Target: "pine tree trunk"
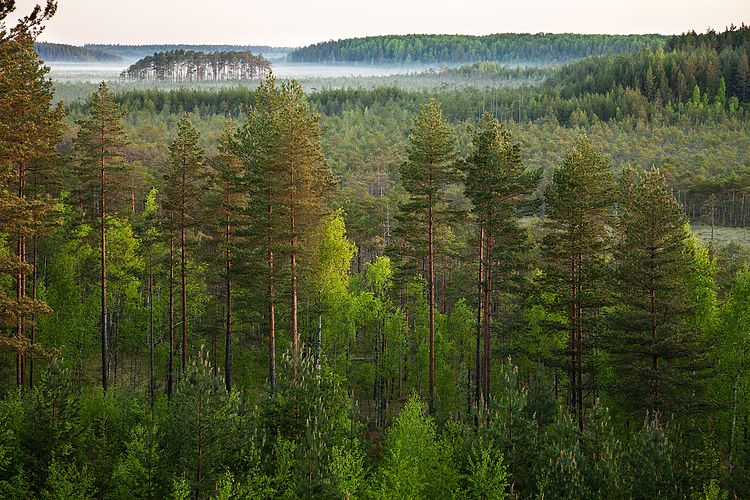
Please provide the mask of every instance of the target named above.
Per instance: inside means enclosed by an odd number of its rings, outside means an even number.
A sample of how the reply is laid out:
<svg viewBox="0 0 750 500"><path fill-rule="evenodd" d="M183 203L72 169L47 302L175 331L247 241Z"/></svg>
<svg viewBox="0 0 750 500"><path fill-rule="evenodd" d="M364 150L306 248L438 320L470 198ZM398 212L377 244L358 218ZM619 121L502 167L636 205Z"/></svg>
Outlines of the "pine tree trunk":
<svg viewBox="0 0 750 500"><path fill-rule="evenodd" d="M578 298L577 294L576 273L576 256L571 257L571 290L572 296L571 305L570 328L570 344L571 362L569 378L570 380L570 389L571 393L570 400L572 409L574 414L578 412L576 381L577 370L576 366L577 362L577 351L576 347L577 339L577 302Z"/></svg>
<svg viewBox="0 0 750 500"><path fill-rule="evenodd" d="M25 354L21 343L25 337L25 319L23 314L19 314L17 321L17 336L19 343L16 354L16 366L17 386L22 389L25 384ZM25 284L26 276L24 265L26 261L25 235L21 229L18 233L17 251L17 255L20 265L18 270L16 282L17 288L17 298L19 305L26 295ZM18 195L19 200L23 200L24 196L24 184L25 170L23 162L19 162L18 169Z"/></svg>
<svg viewBox="0 0 750 500"><path fill-rule="evenodd" d="M268 261L269 276L268 285L268 307L269 335L268 339L269 343L269 375L271 396L275 396L276 384L276 355L275 332L275 306L274 302L275 298L274 277L274 256L271 237L271 225L273 208L272 207L273 200L271 195L269 195L268 206L268 223L267 227Z"/></svg>
<svg viewBox="0 0 750 500"><path fill-rule="evenodd" d="M441 310L442 314L446 314L447 310L446 303L446 260L444 256L441 259Z"/></svg>
<svg viewBox="0 0 750 500"><path fill-rule="evenodd" d="M231 343L231 294L232 290L231 271L231 212L227 209L226 234L226 319L225 342L225 383L227 392L231 391L231 371L230 373L231 363L230 349Z"/></svg>
<svg viewBox="0 0 750 500"><path fill-rule="evenodd" d="M652 249L650 257L650 277L649 290L651 334L652 346L652 399L653 397L652 410L657 414L659 410L659 387L658 364L658 354L656 351L657 322L655 300L655 286L654 282L655 268L654 261L656 252Z"/></svg>
<svg viewBox="0 0 750 500"><path fill-rule="evenodd" d="M174 243L173 220L173 214L170 213L170 227L169 250L169 287L168 310L169 347L168 363L167 396L171 399L173 393L174 375L174 352L175 348L174 335Z"/></svg>
<svg viewBox="0 0 750 500"><path fill-rule="evenodd" d="M108 349L107 326L107 321L108 317L107 310L106 260L106 219L104 181L104 155L102 151L101 159L100 174L100 194L99 198L100 220L101 254L100 258L101 262L101 310L100 323L101 345L102 383L103 390L107 392L108 384L108 364L107 353Z"/></svg>
<svg viewBox="0 0 750 500"><path fill-rule="evenodd" d="M295 174L294 176L295 162L293 155L290 170L290 202L291 248L290 258L291 270L291 294L290 329L293 363L293 376L295 383L297 380L298 371L299 351L298 312L297 279L297 241L295 203Z"/></svg>
<svg viewBox="0 0 750 500"><path fill-rule="evenodd" d="M35 343L36 327L36 315L32 313L31 322L31 326L30 341L32 349L29 355L29 388L33 388L34 378L34 353L33 348ZM37 297L37 279L38 267L37 263L38 255L38 237L34 234L33 241L33 253L32 262L33 266L32 275L32 298L36 303Z"/></svg>
<svg viewBox="0 0 750 500"><path fill-rule="evenodd" d="M482 376L481 375L481 348L483 327L482 326L482 315L484 296L483 292L484 280L483 272L484 264L484 226L480 224L479 256L478 261L479 267L478 288L476 346L475 361L475 395L477 407L480 405L481 399Z"/></svg>
<svg viewBox="0 0 750 500"><path fill-rule="evenodd" d="M180 231L180 248L181 270L181 358L181 374L184 376L186 370L187 354L187 312L186 307L187 303L186 296L186 261L185 248L186 244L185 229L184 196L183 198L183 206L181 210Z"/></svg>
<svg viewBox="0 0 750 500"><path fill-rule="evenodd" d="M379 413L380 417L379 422L381 426L385 425L385 419L386 399L385 395L386 387L385 353L387 342L385 334L385 319L381 323L381 341L380 350L381 368L380 381L379 398L380 396Z"/></svg>
<svg viewBox="0 0 750 500"><path fill-rule="evenodd" d="M434 414L434 332L435 325L434 318L434 294L435 290L434 281L434 255L433 234L434 228L432 195L429 195L428 206L428 290L429 315L429 410L430 414Z"/></svg>
<svg viewBox="0 0 750 500"><path fill-rule="evenodd" d="M493 250L491 225L488 224L486 230L485 247L485 268L484 272L485 276L484 301L484 337L483 360L483 380L484 392L483 396L485 405L489 405L491 380L491 369L490 365L492 316L492 284L491 280L492 276L492 250Z"/></svg>
<svg viewBox="0 0 750 500"><path fill-rule="evenodd" d="M583 271L582 254L578 255L577 283L578 297L579 303L577 307L577 323L578 337L577 360L577 368L578 372L577 389L578 416L579 430L583 432L584 426L584 412L583 389L583 360L584 338L582 310L583 310L582 304L580 303L581 299L580 295L582 287L582 273Z"/></svg>
<svg viewBox="0 0 750 500"><path fill-rule="evenodd" d="M149 314L149 393L151 406L153 406L155 397L154 359L154 332L153 309L153 288L154 284L153 273L152 250L152 244L149 242L149 261L148 292Z"/></svg>

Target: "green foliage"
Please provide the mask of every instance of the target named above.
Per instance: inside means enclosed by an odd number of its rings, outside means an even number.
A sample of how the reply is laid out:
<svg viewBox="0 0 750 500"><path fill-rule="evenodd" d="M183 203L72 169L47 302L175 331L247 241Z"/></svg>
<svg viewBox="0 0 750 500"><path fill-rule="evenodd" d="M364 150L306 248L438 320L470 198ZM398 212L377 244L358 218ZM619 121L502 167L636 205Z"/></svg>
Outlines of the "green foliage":
<svg viewBox="0 0 750 500"><path fill-rule="evenodd" d="M372 495L378 498L429 498L437 496L449 496L457 492L458 472L452 468L450 457L451 450L438 437L434 421L427 414L426 405L413 395L403 409L392 427L388 430L385 440L385 449L382 463L372 484Z"/></svg>
<svg viewBox="0 0 750 500"><path fill-rule="evenodd" d="M533 35L369 37L300 50L309 57L372 59L493 60L395 77L280 82L271 76L255 89L207 83L166 92L182 83L56 84L59 98L94 93L86 104L74 103L62 128L62 108L51 108L52 86L22 31L0 31L0 169L7 188L0 195L0 322L9 326L2 343L23 347L23 357L0 353L5 392L0 403L0 496L12 498L62 497L245 498L463 497L682 498L750 495L748 442L747 253L742 232L750 212L747 28L673 38L663 50L664 37ZM230 46L217 56L198 54L207 47L154 47L154 51L179 50L149 58L136 77L201 79L217 72L207 61L236 61L245 77L253 68ZM487 304L486 407L474 401L479 300ZM193 361L170 389L168 359L174 327L184 331L185 360ZM606 55L555 68L506 68L496 60L566 60L594 53ZM491 238L484 266L488 297L478 300L478 223ZM174 318L175 264L184 257L185 318ZM93 388L102 354L102 373L111 375L108 392ZM100 49L142 58L144 48L108 46ZM25 367L22 390L11 390L14 366ZM706 247L690 234L688 220L699 224ZM436 401L429 417L417 394ZM108 292L103 308L99 291L106 277ZM729 233L736 245L721 246Z"/></svg>
<svg viewBox="0 0 750 500"><path fill-rule="evenodd" d="M48 471L47 489L42 492L42 498L58 500L72 499L75 500L85 500L95 498L95 494L96 490L93 485L93 478L87 470L85 466L80 470L73 464L57 462L54 458L49 466Z"/></svg>
<svg viewBox="0 0 750 500"><path fill-rule="evenodd" d="M222 472L223 467L233 463L233 457L228 453L233 437L234 427L232 421L237 411L235 397L227 394L223 380L214 374L205 354L201 351L198 360L192 362L183 379L178 384L172 403L173 407L168 421L163 424L165 431L163 444L164 452L163 458L175 478L184 475L193 494L197 496L213 490Z"/></svg>
<svg viewBox="0 0 750 500"><path fill-rule="evenodd" d="M469 461L469 468L466 481L468 485L467 494L470 498L483 499L502 499L507 498L507 491L509 484L510 474L502 454L490 444L484 444L480 438L472 449Z"/></svg>
<svg viewBox="0 0 750 500"><path fill-rule="evenodd" d="M668 415L679 410L682 415L699 409L697 402L703 400L702 389L705 385L709 333L713 316L712 273L710 262L703 261L700 247L692 241L685 217L658 170L652 170L637 177L620 203L623 208L620 223L621 239L615 251L615 264L617 268L618 292L617 305L613 310L612 332L605 344L612 356L612 384L618 387L612 391L627 409L640 416L647 410Z"/></svg>
<svg viewBox="0 0 750 500"><path fill-rule="evenodd" d="M157 439L158 429L153 426L146 427L137 425L132 431L130 440L126 443L125 450L120 459L114 468L113 475L114 486L113 495L118 498L128 498L133 496L141 498L149 498L155 496L157 489L156 483L160 476L158 469L159 452Z"/></svg>
<svg viewBox="0 0 750 500"><path fill-rule="evenodd" d="M337 494L346 499L356 498L359 492L363 491L365 484L365 456L363 452L356 448L351 448L334 446L332 450L331 461L329 468L334 489Z"/></svg>

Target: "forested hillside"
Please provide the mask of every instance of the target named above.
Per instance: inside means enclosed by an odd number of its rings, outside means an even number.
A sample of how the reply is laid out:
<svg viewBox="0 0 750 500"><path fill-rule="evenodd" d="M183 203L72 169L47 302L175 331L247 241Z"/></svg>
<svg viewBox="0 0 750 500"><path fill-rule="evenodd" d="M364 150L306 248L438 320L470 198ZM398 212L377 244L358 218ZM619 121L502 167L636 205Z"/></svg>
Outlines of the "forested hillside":
<svg viewBox="0 0 750 500"><path fill-rule="evenodd" d="M594 55L614 54L638 51L642 48L662 45L667 38L659 35L590 35L568 34L516 34L511 33L482 36L454 35L393 35L346 39L318 43L292 51L287 58L294 62L356 62L369 64L456 63L483 61L495 61L505 63L559 63Z"/></svg>
<svg viewBox="0 0 750 500"><path fill-rule="evenodd" d="M35 50L41 59L47 62L118 62L122 60L120 56L106 51L92 48L45 42L38 42L33 45Z"/></svg>
<svg viewBox="0 0 750 500"><path fill-rule="evenodd" d="M299 82L268 76L252 88L112 91L119 83L78 86L88 92L85 101L61 102L33 43L57 5L52 0L11 27L3 23L14 4L0 0L0 374L0 498L746 498L750 487L750 242L721 240L720 234L746 235L750 208L750 108L738 95L702 87L714 47L648 48L623 57L640 71L671 53L695 59L699 98L679 99L673 88L653 97L634 79L615 86L584 88L568 76L593 60L562 67L546 84L411 92L395 87L304 90ZM512 71L481 63L452 71L502 75ZM711 237L703 241L692 231L695 224L710 224ZM601 57L608 68L623 55ZM534 79L537 70L516 70Z"/></svg>
<svg viewBox="0 0 750 500"><path fill-rule="evenodd" d="M708 103L715 102L737 108L739 102L746 103L750 98L750 28L742 26L739 30L727 31L731 36L722 37L712 34L677 37L676 40L685 40L679 44L667 43L671 50L643 50L638 53L604 58L590 58L564 67L546 83L558 87L561 97L566 98L588 94L604 94L624 88L635 89L650 100L672 105L688 101Z"/></svg>

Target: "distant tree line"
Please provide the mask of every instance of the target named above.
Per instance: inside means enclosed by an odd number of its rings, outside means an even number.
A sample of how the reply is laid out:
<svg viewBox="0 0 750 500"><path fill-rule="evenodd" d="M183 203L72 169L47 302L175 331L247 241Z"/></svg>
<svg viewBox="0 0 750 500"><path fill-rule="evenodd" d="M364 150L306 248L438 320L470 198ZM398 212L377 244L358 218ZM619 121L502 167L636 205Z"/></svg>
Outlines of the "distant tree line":
<svg viewBox="0 0 750 500"><path fill-rule="evenodd" d="M47 62L55 62L59 61L72 62L118 62L122 60L120 56L95 48L81 47L72 45L44 42L35 42L34 49L41 59Z"/></svg>
<svg viewBox="0 0 750 500"><path fill-rule="evenodd" d="M191 51L208 53L213 52L244 52L249 51L255 53L261 53L265 55L272 54L283 54L289 52L290 48L279 47L248 45L240 45L218 44L214 45L194 44L162 44L140 45L118 44L85 44L84 47L89 49L100 50L116 55L129 60L136 60L158 52L165 52L177 50Z"/></svg>
<svg viewBox="0 0 750 500"><path fill-rule="evenodd" d="M539 33L535 34L517 34L508 33L483 36L457 35L392 35L355 38L323 42L294 50L288 57L293 62L332 62L385 63L398 64L491 61L511 62L530 61L547 63L567 61L593 55L626 53L655 45L661 46L667 37L659 35L595 35Z"/></svg>
<svg viewBox="0 0 750 500"><path fill-rule="evenodd" d="M172 51L155 53L136 62L121 73L121 78L160 81L183 82L229 80L246 80L264 77L270 69L270 63L264 58L248 51L240 52L229 51L208 53L178 49Z"/></svg>

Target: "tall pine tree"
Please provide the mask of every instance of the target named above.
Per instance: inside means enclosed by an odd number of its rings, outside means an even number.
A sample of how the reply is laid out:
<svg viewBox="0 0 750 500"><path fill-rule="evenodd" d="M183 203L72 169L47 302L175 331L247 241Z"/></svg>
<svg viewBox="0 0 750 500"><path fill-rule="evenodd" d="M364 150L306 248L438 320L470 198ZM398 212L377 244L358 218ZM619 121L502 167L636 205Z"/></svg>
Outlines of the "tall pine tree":
<svg viewBox="0 0 750 500"><path fill-rule="evenodd" d="M663 175L656 168L637 177L629 192L628 200L621 200L620 231L622 236L615 249L617 304L612 314L610 335L606 336L605 346L612 358L612 393L626 409L640 415L649 410L658 414L679 409L682 413L695 406L696 397L702 392L707 366L708 340L705 333L688 319L696 310L695 275L700 273L698 259L686 217L671 192Z"/></svg>
<svg viewBox="0 0 750 500"><path fill-rule="evenodd" d="M214 237L217 242L217 248L222 248L223 285L224 315L225 321L224 358L225 383L227 391L231 391L231 356L233 308L232 296L233 292L233 271L235 256L235 248L234 233L241 222L241 217L246 206L246 194L243 188L244 168L238 157L234 153L234 142L235 130L233 124L229 123L218 140L218 154L212 159L211 163L214 170L214 188L215 194L214 205L218 210L218 215L214 220Z"/></svg>
<svg viewBox="0 0 750 500"><path fill-rule="evenodd" d="M476 384L482 386L483 401L488 404L490 394L490 364L493 297L495 290L508 285L507 279L518 266L520 253L524 250L526 231L518 224L522 210L539 179L540 172L526 170L521 159L520 145L514 141L509 131L490 114L485 114L471 137L471 151L465 163L465 191L473 206L480 228L480 240L482 260L480 264L480 307L483 311L483 342L482 371L476 374Z"/></svg>
<svg viewBox="0 0 750 500"><path fill-rule="evenodd" d="M334 186L332 174L325 159L321 146L319 124L319 116L312 112L304 94L304 88L296 81L285 82L282 88L282 106L277 124L279 141L276 157L279 161L279 172L282 185L281 209L286 213L288 219L287 228L290 280L290 332L293 360L293 368L295 379L300 356L300 335L298 321L298 296L299 258L310 238L320 226L324 215L327 211L326 202Z"/></svg>
<svg viewBox="0 0 750 500"><path fill-rule="evenodd" d="M178 120L176 138L170 143L167 170L164 177L164 206L170 214L170 220L177 226L173 229L179 233L181 312L181 373L184 374L187 363L187 324L188 320L187 287L187 232L198 224L201 206L200 202L205 182L204 152L199 143L199 134L186 114Z"/></svg>
<svg viewBox="0 0 750 500"><path fill-rule="evenodd" d="M80 123L80 130L74 142L79 174L79 193L90 213L98 218L99 227L101 304L100 315L100 323L102 387L107 391L109 370L108 357L108 325L109 319L107 305L107 257L106 238L108 214L115 209L122 200L123 185L127 175L127 165L123 154L127 139L122 120L123 116L121 111L106 83L102 82L97 90L88 101L89 117Z"/></svg>
<svg viewBox="0 0 750 500"><path fill-rule="evenodd" d="M48 70L38 58L33 48L35 30L31 27L18 26L9 32L0 24L0 176L6 189L0 190L0 205L2 209L0 231L16 237L10 256L2 257L2 268L14 275L16 288L15 300L0 292L0 321L15 326L15 335L10 339L2 339L2 343L16 353L16 380L19 387L25 383L28 363L29 385L33 382L33 352L35 340L36 316L48 310L45 305L37 300L37 241L39 233L48 225L52 204L47 190L60 160L54 148L61 137L62 106L52 107L53 90L52 83L47 77ZM0 13L0 23L4 15Z"/></svg>
<svg viewBox="0 0 750 500"><path fill-rule="evenodd" d="M269 358L269 376L272 394L276 383L276 304L281 291L287 291L290 299L289 329L292 353L292 368L296 375L300 352L300 335L298 321L298 275L302 250L320 225L326 211L328 195L334 186L333 178L322 151L317 116L312 112L299 82L291 81L278 88L272 75L256 89L253 107L249 113L247 123L238 130L235 151L245 167L244 183L248 198L244 228L237 230L237 235L247 241L245 263L255 262L264 264L243 269L246 278L261 279L267 283L263 301L267 304L266 317L268 324ZM288 257L289 267L279 264ZM288 283L288 287L282 287L282 279Z"/></svg>
<svg viewBox="0 0 750 500"><path fill-rule="evenodd" d="M427 299L429 314L429 370L428 374L429 406L430 412L434 412L435 360L435 247L434 243L436 232L450 217L451 209L445 195L446 188L458 180L457 162L457 147L453 131L443 116L440 104L436 100L432 99L422 106L409 136L406 161L401 165L401 176L403 185L409 196L408 200L400 205L399 226L397 232L414 259L426 258ZM426 245L422 243L426 237Z"/></svg>
<svg viewBox="0 0 750 500"><path fill-rule="evenodd" d="M235 272L242 275L243 281L264 283L263 290L259 293L258 302L263 302L265 310L257 312L266 320L267 328L270 391L273 396L276 390L276 311L279 277L278 255L283 242L279 229L285 221L278 208L282 190L278 176L277 143L281 140L275 123L278 119L281 100L280 90L276 85L275 78L271 75L255 89L252 109L248 110L246 122L237 130L233 148L245 171L243 187L248 194L245 223L234 232L243 242ZM249 285L248 290L258 289Z"/></svg>
<svg viewBox="0 0 750 500"><path fill-rule="evenodd" d="M547 274L560 298L560 306L568 318L569 336L569 357L570 403L577 416L579 428L584 429L584 396L585 353L591 345L591 336L596 319L596 310L606 303L606 290L602 272L606 261L606 252L610 245L610 226L615 189L613 177L608 159L596 152L588 139L582 137L553 173L553 182L546 191L546 233L543 246Z"/></svg>

